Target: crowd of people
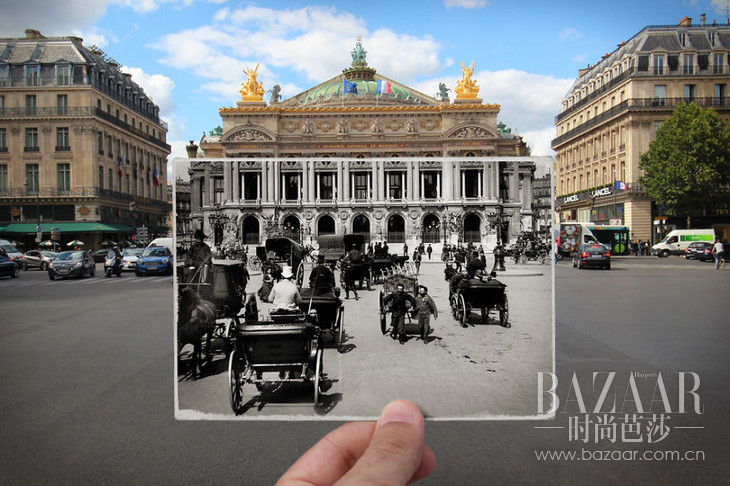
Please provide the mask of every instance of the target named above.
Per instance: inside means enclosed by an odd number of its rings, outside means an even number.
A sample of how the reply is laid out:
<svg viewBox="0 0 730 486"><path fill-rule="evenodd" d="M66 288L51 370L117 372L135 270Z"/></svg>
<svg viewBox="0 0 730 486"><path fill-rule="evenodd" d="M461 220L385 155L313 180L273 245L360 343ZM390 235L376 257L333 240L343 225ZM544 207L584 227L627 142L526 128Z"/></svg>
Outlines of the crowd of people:
<svg viewBox="0 0 730 486"><path fill-rule="evenodd" d="M651 244L648 240L635 240L631 239L629 244L630 252L631 256L650 256Z"/></svg>

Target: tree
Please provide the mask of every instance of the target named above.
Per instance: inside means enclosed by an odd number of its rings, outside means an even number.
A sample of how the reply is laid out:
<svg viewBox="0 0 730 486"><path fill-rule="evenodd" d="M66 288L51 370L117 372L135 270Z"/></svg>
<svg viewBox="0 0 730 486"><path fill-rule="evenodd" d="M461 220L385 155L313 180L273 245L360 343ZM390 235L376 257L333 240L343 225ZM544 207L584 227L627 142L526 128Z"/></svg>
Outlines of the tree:
<svg viewBox="0 0 730 486"><path fill-rule="evenodd" d="M655 140L650 143L649 150L640 156L639 168L644 172L638 181L649 195L658 203L666 206L674 215L687 215L687 227L690 227L692 214L698 214L716 204L727 197L727 185L730 180L730 130L727 123L719 119L714 110L701 108L693 103L688 104L680 103L672 114L657 130Z"/></svg>
<svg viewBox="0 0 730 486"><path fill-rule="evenodd" d="M221 126L217 126L217 127L210 131L210 136L221 136L223 132L223 130Z"/></svg>

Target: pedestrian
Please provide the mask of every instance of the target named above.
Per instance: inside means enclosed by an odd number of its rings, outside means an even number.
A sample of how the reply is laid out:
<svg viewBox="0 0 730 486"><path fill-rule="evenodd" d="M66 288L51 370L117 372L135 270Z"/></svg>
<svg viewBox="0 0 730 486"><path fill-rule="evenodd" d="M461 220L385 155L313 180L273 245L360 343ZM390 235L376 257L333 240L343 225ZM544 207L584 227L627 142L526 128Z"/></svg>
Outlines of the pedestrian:
<svg viewBox="0 0 730 486"><path fill-rule="evenodd" d="M404 244L403 249L403 256L408 256L408 246L405 242Z"/></svg>
<svg viewBox="0 0 730 486"><path fill-rule="evenodd" d="M412 258L413 258L414 263L416 268L416 275L420 274L421 254L417 251L419 250L415 250Z"/></svg>
<svg viewBox="0 0 730 486"><path fill-rule="evenodd" d="M421 285L419 288L419 292L416 298L415 311L417 313L419 330L421 334L422 341L426 344L428 343L427 338L432 331L430 327L430 315L433 314L435 320L438 318L438 312L435 303L432 298L428 294L428 287Z"/></svg>
<svg viewBox="0 0 730 486"><path fill-rule="evenodd" d="M717 238L713 247L712 253L715 255L716 266L716 270L719 270L722 266L724 269L724 242Z"/></svg>
<svg viewBox="0 0 730 486"><path fill-rule="evenodd" d="M344 282L346 297L344 298L349 299L349 294L351 290L354 295L355 300L360 300L356 290L355 285L355 278L353 265L349 260L345 260L343 269L340 271L344 273Z"/></svg>
<svg viewBox="0 0 730 486"><path fill-rule="evenodd" d="M392 316L391 327L392 325L391 337L399 340L400 344L405 344L407 338L405 330L405 316L407 311L406 302L410 302L413 307L415 307L415 298L411 295L404 292L404 285L400 283L396 287L396 291L389 294L383 301L384 305L390 309Z"/></svg>
<svg viewBox="0 0 730 486"><path fill-rule="evenodd" d="M324 255L318 255L317 258L318 265L314 267L310 275L309 282L314 296L325 295L334 295L335 281L334 275L330 269L330 268L325 265L325 259Z"/></svg>
<svg viewBox="0 0 730 486"><path fill-rule="evenodd" d="M428 257L429 260L431 260L431 256L433 251L431 244L428 244L428 246L426 250Z"/></svg>

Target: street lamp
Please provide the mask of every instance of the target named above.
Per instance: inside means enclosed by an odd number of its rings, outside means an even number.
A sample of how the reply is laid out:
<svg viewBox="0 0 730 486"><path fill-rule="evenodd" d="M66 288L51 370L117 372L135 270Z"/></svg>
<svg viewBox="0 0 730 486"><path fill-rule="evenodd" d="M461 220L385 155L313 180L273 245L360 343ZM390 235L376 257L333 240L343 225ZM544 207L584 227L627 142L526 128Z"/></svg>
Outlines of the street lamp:
<svg viewBox="0 0 730 486"><path fill-rule="evenodd" d="M502 239L503 215L503 206L500 200L495 208L498 212L489 214L489 220L492 227L496 227L497 235L497 244L493 252L495 261L492 271L505 271L504 262L504 250L502 246Z"/></svg>
<svg viewBox="0 0 730 486"><path fill-rule="evenodd" d="M35 183L36 191L37 199L36 197L37 203L37 214L36 243L39 244L41 240L41 235L38 235L41 222L40 209L40 195L38 174L36 172L35 177ZM25 181L25 185L27 189L27 193L29 193L31 189L31 182L29 177L26 177Z"/></svg>

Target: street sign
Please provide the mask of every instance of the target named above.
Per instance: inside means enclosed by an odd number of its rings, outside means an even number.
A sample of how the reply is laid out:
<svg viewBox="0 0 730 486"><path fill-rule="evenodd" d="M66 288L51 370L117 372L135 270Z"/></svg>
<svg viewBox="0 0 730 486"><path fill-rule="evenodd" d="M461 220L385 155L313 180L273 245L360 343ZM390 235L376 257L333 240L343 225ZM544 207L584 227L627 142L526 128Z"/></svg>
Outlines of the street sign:
<svg viewBox="0 0 730 486"><path fill-rule="evenodd" d="M142 241L146 241L148 238L148 228L145 226L141 226L137 228L136 233L136 239Z"/></svg>
<svg viewBox="0 0 730 486"><path fill-rule="evenodd" d="M43 231L42 226L38 225L36 229L36 234L37 232L36 238L36 242L39 243L42 241L42 235Z"/></svg>

